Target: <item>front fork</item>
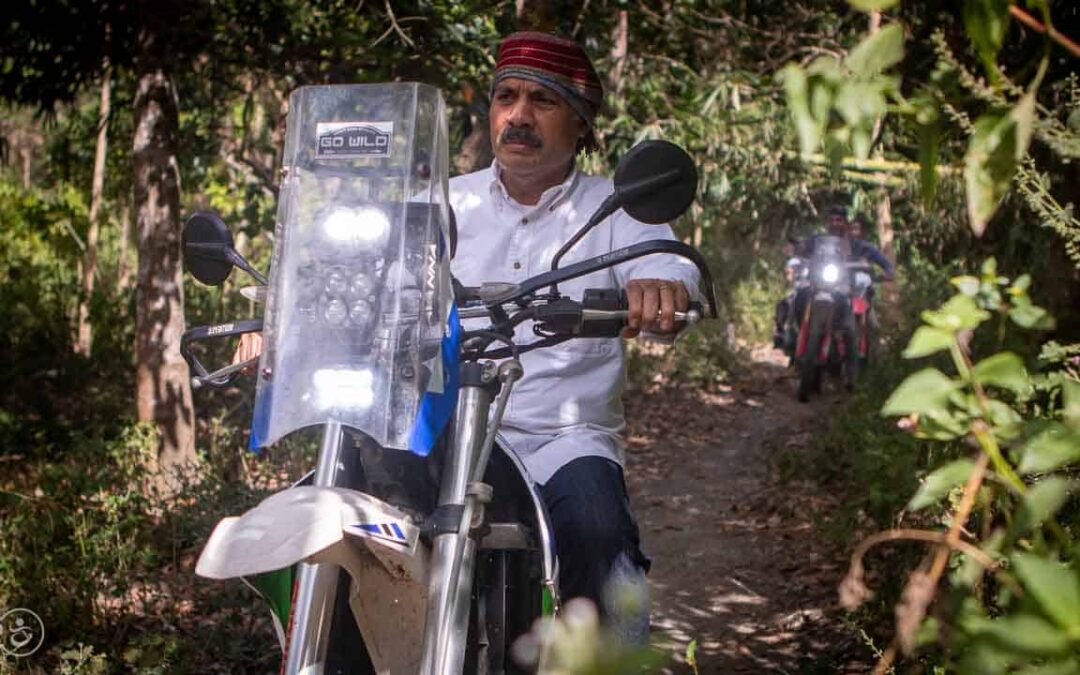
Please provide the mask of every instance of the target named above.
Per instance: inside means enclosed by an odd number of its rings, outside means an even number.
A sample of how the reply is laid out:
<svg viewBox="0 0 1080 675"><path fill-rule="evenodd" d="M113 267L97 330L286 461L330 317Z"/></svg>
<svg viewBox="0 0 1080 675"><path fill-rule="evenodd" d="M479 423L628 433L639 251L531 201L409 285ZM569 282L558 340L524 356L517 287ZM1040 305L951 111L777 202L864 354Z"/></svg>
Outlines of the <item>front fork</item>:
<svg viewBox="0 0 1080 675"><path fill-rule="evenodd" d="M290 632L287 644L287 659L282 672L287 675L305 675L324 671L339 576L339 567L329 563L299 563L292 607L293 613ZM325 426L313 484L318 487L334 487L341 458L343 431L341 424L336 421L330 421Z"/></svg>
<svg viewBox="0 0 1080 675"><path fill-rule="evenodd" d="M436 533L432 550L422 674L461 673L466 645L476 543L470 535L473 524L483 520L483 506L490 498L490 488L480 483L489 458L496 431L514 383L522 374L521 364L515 359L509 359L496 369L493 364L462 363L460 390L452 444L447 455L435 518ZM297 575L286 662L282 672L288 675L318 674L324 672L340 568L330 563L300 563ZM340 423L331 421L325 426L313 485L334 488L341 459L343 432ZM490 407L496 392L499 396L489 425Z"/></svg>
<svg viewBox="0 0 1080 675"><path fill-rule="evenodd" d="M461 365L460 389L452 444L444 465L438 505L435 514L435 535L433 540L421 675L440 675L462 672L466 646L476 548L476 541L471 535L473 528L483 522L485 504L491 497L490 487L481 482L494 443L495 435L514 383L522 374L521 365L515 358L504 362L496 369L492 363L467 362ZM496 392L498 397L493 415L488 415Z"/></svg>

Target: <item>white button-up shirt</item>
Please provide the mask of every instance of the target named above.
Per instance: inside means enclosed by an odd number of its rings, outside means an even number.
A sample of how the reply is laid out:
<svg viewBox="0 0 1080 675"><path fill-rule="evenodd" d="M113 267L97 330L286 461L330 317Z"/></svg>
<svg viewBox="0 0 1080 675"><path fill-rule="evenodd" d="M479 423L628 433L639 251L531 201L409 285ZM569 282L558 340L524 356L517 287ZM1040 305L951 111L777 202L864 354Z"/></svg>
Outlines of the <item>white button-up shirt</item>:
<svg viewBox="0 0 1080 675"><path fill-rule="evenodd" d="M622 464L623 407L621 397L624 381L623 348L619 338L578 338L523 354L524 377L515 384L500 430L500 441L520 457L534 481L543 484L563 465L581 456L604 456ZM495 166L450 180L450 199L457 219L458 243L451 271L466 286L477 286L485 282L520 282L550 269L554 254L586 221L612 191L611 180L585 175L575 168L563 183L544 192L537 205L522 205L508 196ZM650 278L682 281L695 298L699 273L691 262L673 255L651 255L559 284L560 293L580 301L586 288L623 288L630 279ZM642 241L675 238L669 225L646 225L619 210L587 234L559 263L564 266ZM537 340L530 320L517 327L515 341L521 346ZM465 322L466 329L483 328L483 319Z"/></svg>

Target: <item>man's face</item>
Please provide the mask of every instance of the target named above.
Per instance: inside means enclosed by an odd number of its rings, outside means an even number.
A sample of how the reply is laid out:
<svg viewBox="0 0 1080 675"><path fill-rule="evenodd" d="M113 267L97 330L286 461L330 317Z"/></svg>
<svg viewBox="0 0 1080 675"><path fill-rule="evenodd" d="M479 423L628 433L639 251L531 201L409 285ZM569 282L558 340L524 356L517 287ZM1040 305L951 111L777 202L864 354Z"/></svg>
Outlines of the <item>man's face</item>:
<svg viewBox="0 0 1080 675"><path fill-rule="evenodd" d="M831 214L826 219L826 224L828 232L835 236L846 236L848 233L848 221L843 215L835 214Z"/></svg>
<svg viewBox="0 0 1080 675"><path fill-rule="evenodd" d="M556 171L569 165L579 141L587 130L587 126L559 94L540 84L517 78L505 78L495 88L490 109L490 130L494 154L500 165L510 171Z"/></svg>

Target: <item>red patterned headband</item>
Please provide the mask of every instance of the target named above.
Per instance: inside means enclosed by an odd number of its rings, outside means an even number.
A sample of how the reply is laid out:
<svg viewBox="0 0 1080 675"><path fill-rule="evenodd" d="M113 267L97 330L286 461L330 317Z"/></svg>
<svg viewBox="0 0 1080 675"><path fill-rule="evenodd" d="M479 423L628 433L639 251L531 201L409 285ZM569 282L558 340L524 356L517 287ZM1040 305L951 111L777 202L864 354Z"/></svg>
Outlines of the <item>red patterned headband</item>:
<svg viewBox="0 0 1080 675"><path fill-rule="evenodd" d="M546 33L534 32L517 32L505 38L501 43L492 88L501 80L510 77L525 79L539 83L552 89L561 95L567 102L591 127L593 119L603 100L603 85L583 47L574 41Z"/></svg>

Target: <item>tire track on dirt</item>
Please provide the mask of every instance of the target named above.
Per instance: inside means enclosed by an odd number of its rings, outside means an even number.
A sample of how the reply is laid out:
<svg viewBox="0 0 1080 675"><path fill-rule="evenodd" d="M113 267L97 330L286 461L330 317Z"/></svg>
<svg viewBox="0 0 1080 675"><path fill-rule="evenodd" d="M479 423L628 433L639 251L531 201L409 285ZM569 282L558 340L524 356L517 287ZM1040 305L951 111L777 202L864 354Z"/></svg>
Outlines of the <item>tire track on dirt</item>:
<svg viewBox="0 0 1080 675"><path fill-rule="evenodd" d="M697 660L700 673L817 672L864 672L866 647L842 623L835 592L846 564L845 552L820 538L816 523L841 500L810 481L791 480L781 483L769 474L778 453L805 451L836 399L827 395L807 405L795 402L792 378L776 351L756 349L749 372L732 384L708 390L657 385L628 399L628 486L641 529L644 549L653 561L651 575L653 643L682 657L690 640L698 642Z"/></svg>

